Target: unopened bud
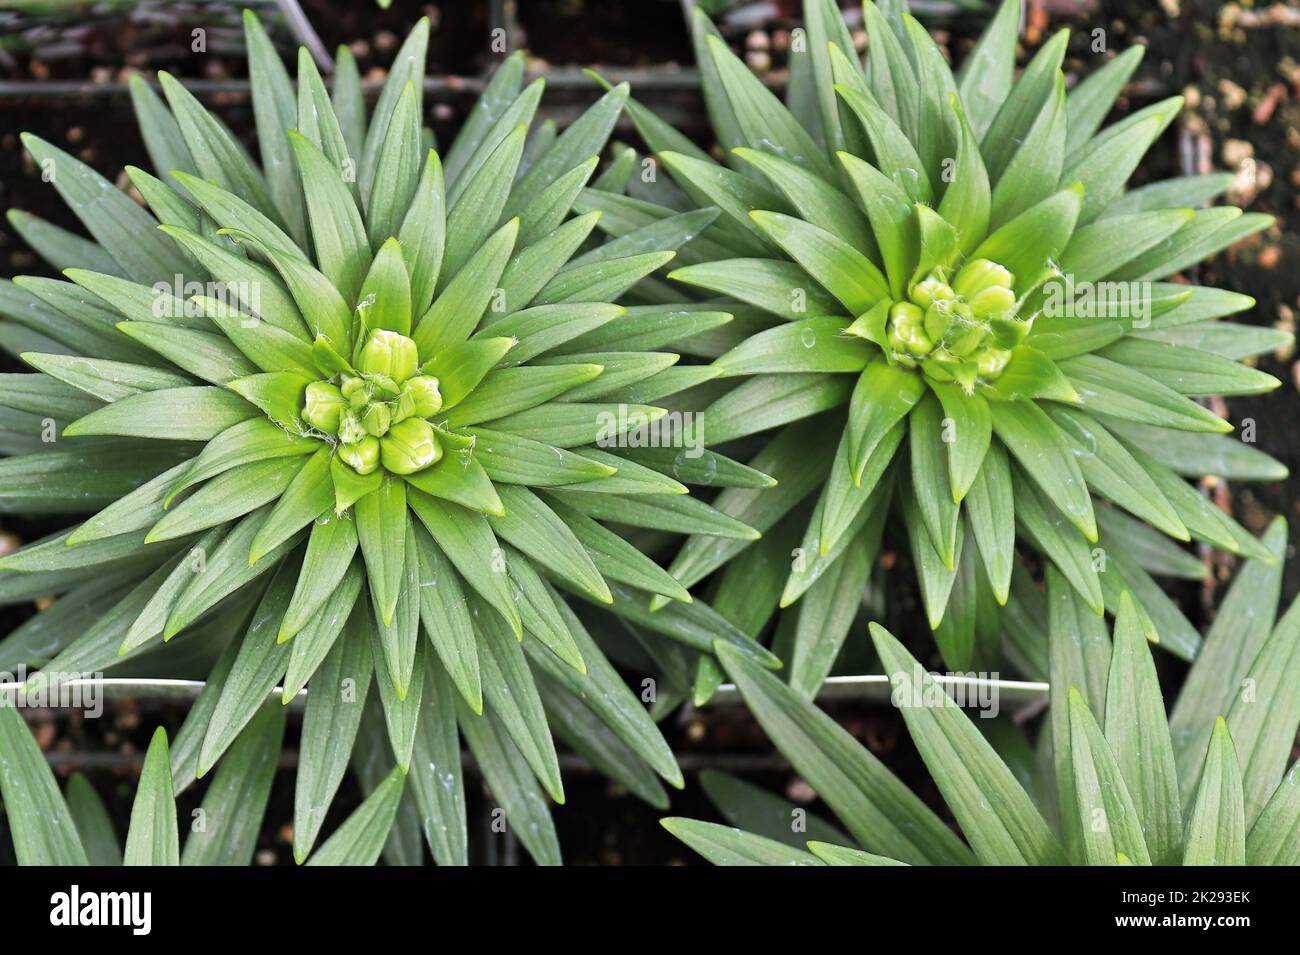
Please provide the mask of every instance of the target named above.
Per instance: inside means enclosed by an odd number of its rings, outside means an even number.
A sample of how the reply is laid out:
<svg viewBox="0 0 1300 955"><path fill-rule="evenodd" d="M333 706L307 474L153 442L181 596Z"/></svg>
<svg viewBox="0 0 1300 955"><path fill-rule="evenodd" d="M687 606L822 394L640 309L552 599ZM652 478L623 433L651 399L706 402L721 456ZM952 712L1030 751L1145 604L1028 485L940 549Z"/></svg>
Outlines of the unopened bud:
<svg viewBox="0 0 1300 955"><path fill-rule="evenodd" d="M999 286L1009 289L1013 287L1013 277L1007 269L996 263L986 259L975 259L966 264L957 274L952 284L955 292L961 297L969 300L988 287Z"/></svg>
<svg viewBox="0 0 1300 955"><path fill-rule="evenodd" d="M378 439L369 435L356 442L343 444L338 449L339 457L359 474L364 475L370 474L378 468L380 461L380 443Z"/></svg>
<svg viewBox="0 0 1300 955"><path fill-rule="evenodd" d="M987 334L987 330L984 326L977 324L972 324L955 334L950 334L948 348L954 354L961 357L968 357L981 345Z"/></svg>
<svg viewBox="0 0 1300 955"><path fill-rule="evenodd" d="M936 274L932 273L912 287L910 300L922 309L928 309L934 302L950 300L956 297L953 289L939 278Z"/></svg>
<svg viewBox="0 0 1300 955"><path fill-rule="evenodd" d="M348 400L350 407L358 411L366 406L369 400L369 389L366 381L359 377L349 377L344 380L341 386L341 395Z"/></svg>
<svg viewBox="0 0 1300 955"><path fill-rule="evenodd" d="M901 329L921 326L924 319L924 311L916 305L909 302L898 302L890 308L890 318L893 324Z"/></svg>
<svg viewBox="0 0 1300 955"><path fill-rule="evenodd" d="M350 444L362 441L366 437L367 433L356 412L349 410L341 416L337 434L341 442L345 444Z"/></svg>
<svg viewBox="0 0 1300 955"><path fill-rule="evenodd" d="M402 387L402 399L410 398L413 415L422 418L428 418L440 412L443 403L437 377L418 375L407 380Z"/></svg>
<svg viewBox="0 0 1300 955"><path fill-rule="evenodd" d="M978 370L981 377L991 380L997 378L1005 368L1013 353L1009 350L989 348L982 353L978 360Z"/></svg>
<svg viewBox="0 0 1300 955"><path fill-rule="evenodd" d="M323 381L316 381L306 386L302 418L312 427L328 434L338 434L341 416L347 408L347 403L338 387Z"/></svg>
<svg viewBox="0 0 1300 955"><path fill-rule="evenodd" d="M411 338L389 330L381 329L373 332L363 347L358 364L359 370L369 374L386 377L398 386L415 375L418 368L418 356L416 344Z"/></svg>
<svg viewBox="0 0 1300 955"><path fill-rule="evenodd" d="M950 322L950 310L951 306L946 303L937 303L931 305L925 312L923 325L925 333L934 341L942 341L947 333Z"/></svg>
<svg viewBox="0 0 1300 955"><path fill-rule="evenodd" d="M442 448L431 425L421 418L409 418L394 425L380 442L383 465L386 469L397 474L412 474L437 462L442 457Z"/></svg>
<svg viewBox="0 0 1300 955"><path fill-rule="evenodd" d="M1010 289L1002 286L990 286L968 300L969 305L975 315L983 317L989 316L1002 315L1013 309L1016 303L1015 293Z"/></svg>
<svg viewBox="0 0 1300 955"><path fill-rule="evenodd" d="M361 418L362 425L369 434L375 437L381 437L389 430L392 419L392 411L388 405L373 401L364 411Z"/></svg>
<svg viewBox="0 0 1300 955"><path fill-rule="evenodd" d="M908 302L895 303L890 312L890 320L887 332L889 344L895 352L919 357L927 354L933 346L933 341L923 328L924 314L918 306Z"/></svg>

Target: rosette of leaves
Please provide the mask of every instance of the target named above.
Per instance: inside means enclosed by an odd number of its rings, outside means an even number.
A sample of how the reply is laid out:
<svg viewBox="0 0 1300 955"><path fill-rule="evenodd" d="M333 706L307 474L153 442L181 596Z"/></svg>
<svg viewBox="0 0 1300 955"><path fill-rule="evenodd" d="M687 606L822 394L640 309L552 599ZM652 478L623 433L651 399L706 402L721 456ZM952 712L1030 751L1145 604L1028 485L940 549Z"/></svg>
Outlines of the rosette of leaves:
<svg viewBox="0 0 1300 955"><path fill-rule="evenodd" d="M206 773L236 740L277 684L288 703L310 682L295 814L295 855L309 853L359 734L363 783L378 784L368 755L387 751L412 776L391 858L419 857L422 830L438 862L464 862L467 842L458 727L520 839L539 862L559 859L545 798L564 799L552 731L642 797L663 802L658 776L676 785L681 775L657 727L556 591L557 585L604 604L625 586L689 603L689 593L601 521L626 509L654 509L672 526L750 537L754 531L696 501L667 473L594 446L663 413L645 400L681 388L675 355L656 351L676 334L660 310L609 305L715 216L707 210L600 247L588 239L599 214L569 215L628 94L624 86L609 92L560 135L551 123L531 130L543 83L522 84L522 55L504 62L449 150L429 148L420 117L428 21L421 21L399 52L368 120L355 65L343 50L331 96L304 50L294 85L253 16L245 18L261 168L225 126L172 77L160 74L163 98L139 79L131 86L142 135L159 176L127 168L147 210L73 157L30 135L23 142L95 241L21 214L10 217L26 239L72 281L21 278L0 288L6 345L39 371L0 380L10 458L0 463L0 502L8 513L92 514L83 523L5 558L0 590L7 602L55 592L64 598L0 643L0 659L57 674L94 672L207 677L207 684L171 750L177 789Z"/></svg>
<svg viewBox="0 0 1300 955"><path fill-rule="evenodd" d="M1234 553L1263 557L1258 541L1194 490L1186 477L1279 479L1286 468L1229 434L1233 427L1196 399L1268 391L1278 380L1240 362L1290 341L1288 334L1220 321L1253 306L1249 296L1170 280L1206 257L1269 225L1269 216L1203 205L1229 186L1228 175L1187 176L1126 188L1141 158L1180 112L1181 97L1160 101L1102 128L1112 105L1141 59L1141 46L1115 57L1067 93L1061 68L1068 32L1052 36L1015 78L1019 0L1005 2L955 76L928 33L897 2L863 5L869 54L859 62L840 12L830 0L806 0L803 27L792 45L788 97L783 104L729 49L703 14L694 17L696 54L721 163L630 99L628 111L666 176L633 178L624 197L587 196L592 208L632 208L647 219L704 204L723 212L691 251L714 256L670 272L679 287L738 301L737 320L721 332L715 365L723 377L696 391L711 444L763 439L751 463L781 483L765 495L724 491L714 505L765 533L757 544L692 537L668 567L688 587L715 573L749 576L757 563L789 568L749 585L747 619L761 627L779 607L802 606L789 637L791 681L809 695L837 657L874 562L887 513L898 515L928 618L947 663L955 670L998 659L999 606L1017 602L1012 580L1018 553L1043 557L1064 575L1094 614L1117 610L1120 592L1130 589L1171 653L1191 660L1200 638L1150 575L1204 576L1175 542L1197 540ZM741 563L746 546L766 556Z"/></svg>
<svg viewBox="0 0 1300 955"><path fill-rule="evenodd" d="M1300 779L1291 755L1300 715L1294 683L1300 674L1300 601L1275 620L1286 531L1279 519L1262 542L1274 560L1251 560L1241 568L1171 710L1167 715L1149 644L1158 640L1126 591L1122 594L1112 636L1061 574L1049 570L1051 703L1034 752L1018 728L967 715L890 633L873 624L872 635L908 731L961 832L961 838L849 733L775 677L720 647L718 657L771 739L839 820L842 828L736 779L714 775L705 784L726 817L738 828L678 818L663 821L667 828L710 861L723 865L832 864L1297 865L1300 859L1295 833L1300 814Z"/></svg>

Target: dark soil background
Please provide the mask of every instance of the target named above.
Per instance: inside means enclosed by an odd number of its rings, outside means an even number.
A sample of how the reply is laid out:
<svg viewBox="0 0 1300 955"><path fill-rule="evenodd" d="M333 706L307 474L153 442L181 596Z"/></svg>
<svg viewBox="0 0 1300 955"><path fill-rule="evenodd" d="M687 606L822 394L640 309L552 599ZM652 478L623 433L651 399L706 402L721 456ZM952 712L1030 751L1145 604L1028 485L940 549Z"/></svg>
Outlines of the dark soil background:
<svg viewBox="0 0 1300 955"><path fill-rule="evenodd" d="M1149 51L1113 119L1174 93L1186 95L1188 108L1147 157L1136 181L1219 168L1236 174L1230 201L1278 217L1275 226L1202 265L1189 280L1250 293L1259 305L1238 320L1295 330L1300 289L1300 1L1235 3L1193 0L1029 0L1021 62L1061 25L1075 28L1067 69L1072 83L1119 50L1140 42ZM130 74L166 69L194 84L232 127L252 137L237 6L210 2L146 3L102 2L82 4L69 19L0 12L0 208L24 209L73 229L78 226L18 146L20 131L37 133L113 178L128 162L148 166L123 85ZM632 79L637 95L701 142L708 137L689 71L691 53L678 0L453 0L433 3L395 1L387 12L361 0L304 0L303 7L328 50L346 42L358 59L364 78L376 82L410 25L421 15L431 16L429 123L446 144L473 102L483 74L503 53L493 39L530 51L529 69L549 75L549 112L561 122L598 95L577 67L598 64L607 76ZM61 774L79 767L86 771L124 828L142 753L154 726L177 730L185 711L143 702L117 704L98 722L65 713L32 713L34 731ZM554 812L567 861L580 864L694 863L699 860L655 824L662 814L589 772L566 773L567 804ZM671 813L716 819L693 776L700 767L726 768L799 802L813 800L741 708L715 708L675 715L665 729L689 777L686 792L674 794ZM1232 399L1226 407L1234 423L1253 418L1259 447L1291 467L1292 478L1274 485L1205 488L1256 533L1277 513L1292 521L1290 554L1300 539L1300 392L1293 354L1267 356L1259 365L1284 381L1270 396ZM784 57L796 2L740 4L720 21L731 42L775 86L784 82ZM933 804L940 801L892 710L839 702L830 710ZM260 864L289 863L296 719L290 721L283 771L277 776L257 858ZM922 16L955 62L960 62L987 14L942 9ZM1233 564L1224 554L1206 553L1216 572L1210 584L1177 593L1190 619L1206 625ZM0 275L48 274L48 269L7 228L0 230ZM52 531L58 524L0 517L0 553ZM510 862L524 856L517 846L472 820L479 860ZM296 45L270 2L252 2L286 54ZM0 634L40 608L35 605L0 609ZM360 798L350 777L333 810L340 820ZM1300 591L1300 561L1288 566L1283 598ZM477 786L470 785L473 819L485 818ZM206 52L192 51L193 30L205 30ZM1172 686L1182 678L1177 664L1161 664ZM1106 54L1091 49L1098 29L1105 31ZM12 861L9 839L0 838L0 861ZM14 360L0 354L0 371L20 370ZM188 793L180 808L183 820L197 798ZM914 647L928 647L928 637L916 630ZM893 575L902 588L912 579L905 573Z"/></svg>

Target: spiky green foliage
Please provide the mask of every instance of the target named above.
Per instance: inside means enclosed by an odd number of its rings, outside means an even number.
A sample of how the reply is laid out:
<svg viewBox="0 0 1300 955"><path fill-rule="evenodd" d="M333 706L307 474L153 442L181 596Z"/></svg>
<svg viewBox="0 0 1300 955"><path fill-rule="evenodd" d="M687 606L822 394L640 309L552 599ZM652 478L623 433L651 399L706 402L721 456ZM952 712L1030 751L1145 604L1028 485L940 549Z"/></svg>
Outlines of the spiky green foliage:
<svg viewBox="0 0 1300 955"><path fill-rule="evenodd" d="M1120 592L1130 588L1172 654L1192 659L1198 635L1151 579L1151 572L1190 573L1175 541L1199 540L1249 557L1263 554L1251 535L1195 492L1184 477L1280 478L1286 468L1227 434L1233 427L1195 399L1269 391L1278 380L1238 361L1289 342L1288 335L1219 321L1253 306L1249 296L1166 280L1271 222L1231 207L1199 208L1228 187L1228 175L1182 177L1126 190L1138 162L1180 111L1181 97L1166 99L1100 128L1143 53L1139 46L1118 55L1066 94L1061 66L1068 33L1053 36L1014 79L1019 0L1005 2L955 77L928 33L896 3L864 6L869 55L860 63L838 8L831 0L806 0L784 105L732 53L703 14L695 15L695 47L714 133L725 154L720 164L631 99L628 112L667 175L650 184L634 178L622 200L592 194L587 204L653 218L701 204L723 213L691 249L694 258L651 289L656 296L723 294L737 315L713 364L726 380L700 391L708 440L719 445L759 434L767 444L754 461L791 489L760 511L747 494L725 492L715 504L773 537L765 561L795 559L788 573L751 592L759 625L777 609L801 601L805 614L792 637L791 681L806 694L818 686L836 657L871 567L887 512L900 517L929 621L949 666L960 669L998 659L998 607L1017 600L1012 582L1018 548L1039 553L1063 574L1094 614L1117 610ZM669 567L688 586L739 562L743 544L692 538Z"/></svg>
<svg viewBox="0 0 1300 955"><path fill-rule="evenodd" d="M864 747L808 700L724 648L719 658L771 739L838 818L847 833L741 781L714 776L706 786L730 822L753 831L679 818L663 820L668 829L715 864L803 864L864 865L957 863L1117 865L1300 865L1295 829L1300 806L1297 766L1287 767L1300 718L1300 600L1274 621L1281 566L1256 559L1243 567L1173 708L1167 717L1149 644L1158 641L1126 591L1121 598L1112 638L1058 573L1048 579L1053 608L1051 706L1040 732L1038 759L1014 727L987 729L983 718L970 718L890 633L873 624L872 635L908 731L964 837L963 843ZM1270 547L1284 547L1285 527L1279 520L1267 537Z"/></svg>
<svg viewBox="0 0 1300 955"><path fill-rule="evenodd" d="M3 600L63 592L63 601L0 643L0 659L60 674L110 670L208 679L171 753L178 791L217 764L278 684L286 703L310 683L294 832L297 857L309 853L360 733L365 752L387 750L412 775L398 830L424 834L438 862L464 862L467 841L458 726L525 846L543 863L559 857L544 798L564 799L552 728L601 768L655 803L665 799L656 776L680 785L680 772L657 727L556 591L556 585L601 603L692 599L672 577L600 522L626 511L653 512L664 526L750 539L756 532L688 497L666 461L639 464L610 443L664 411L645 402L683 387L673 354L653 351L676 338L675 310L609 305L629 286L665 265L715 214L696 212L601 248L588 240L599 213L570 214L628 94L614 88L560 135L547 123L530 133L543 81L523 86L521 54L500 67L456 141L440 155L421 128L427 20L403 44L368 120L355 65L343 50L331 96L303 50L294 86L253 16L245 18L261 163L175 79L160 74L163 98L137 79L131 93L157 176L127 168L147 210L73 157L30 135L23 142L95 241L18 214L13 223L71 282L23 277L0 287L7 344L41 373L4 376L0 389L9 458L0 463L0 508L9 513L93 514L81 524L0 561ZM363 783L377 786L388 771L361 759ZM681 639L708 642L697 626Z"/></svg>
<svg viewBox="0 0 1300 955"><path fill-rule="evenodd" d="M0 708L0 734L4 755L0 760L0 795L4 796L10 832L19 865L173 866L178 865L249 865L252 861L278 758L284 713L268 708L252 723L227 761L223 762L201 808L214 824L188 833L181 848L168 739L163 728L156 729L145 757L123 846L100 798L83 775L75 773L62 793L42 753L13 705ZM312 855L307 864L372 865L379 858L402 795L406 775L394 766L385 779Z"/></svg>

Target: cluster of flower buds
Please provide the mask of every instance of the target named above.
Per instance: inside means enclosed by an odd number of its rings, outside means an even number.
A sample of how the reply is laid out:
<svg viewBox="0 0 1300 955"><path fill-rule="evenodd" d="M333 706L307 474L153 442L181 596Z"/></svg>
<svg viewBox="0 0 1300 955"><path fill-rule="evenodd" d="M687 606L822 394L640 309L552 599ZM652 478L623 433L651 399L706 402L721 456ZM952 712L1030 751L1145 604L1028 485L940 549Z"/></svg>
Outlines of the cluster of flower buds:
<svg viewBox="0 0 1300 955"><path fill-rule="evenodd" d="M361 475L372 473L381 465L393 474L413 474L439 461L443 452L434 428L429 421L443 406L437 378L420 374L416 343L411 338L389 330L377 330L371 334L360 351L355 375L343 373L338 384L328 381L312 382L306 390L302 417L310 426L326 434L337 436L339 457Z"/></svg>
<svg viewBox="0 0 1300 955"><path fill-rule="evenodd" d="M1015 345L1023 338L1029 327L1015 316L1016 298L1013 289L1014 277L1005 267L986 259L974 259L962 267L948 283L946 270L936 269L911 287L908 299L891 306L886 327L886 339L896 361L912 367L920 366L926 374L937 381L958 382L969 394L978 382L995 380L1007 365Z"/></svg>

